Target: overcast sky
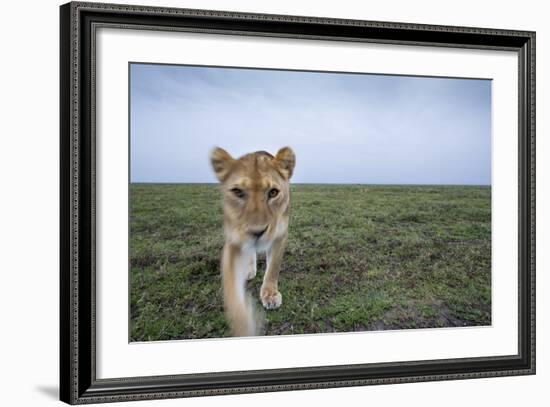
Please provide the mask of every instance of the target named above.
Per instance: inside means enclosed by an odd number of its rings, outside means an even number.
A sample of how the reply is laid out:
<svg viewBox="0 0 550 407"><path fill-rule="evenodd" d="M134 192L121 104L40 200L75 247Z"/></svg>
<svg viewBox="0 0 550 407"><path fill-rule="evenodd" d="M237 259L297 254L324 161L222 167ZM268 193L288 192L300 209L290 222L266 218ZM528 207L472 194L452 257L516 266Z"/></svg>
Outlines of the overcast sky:
<svg viewBox="0 0 550 407"><path fill-rule="evenodd" d="M289 146L296 152L297 164L292 181L298 183L432 184L491 184L491 80L452 79L360 74L348 74L137 64L131 64L131 182L217 182L210 167L209 154L215 145L222 147L235 157L257 150L265 150L275 154L280 147Z"/></svg>

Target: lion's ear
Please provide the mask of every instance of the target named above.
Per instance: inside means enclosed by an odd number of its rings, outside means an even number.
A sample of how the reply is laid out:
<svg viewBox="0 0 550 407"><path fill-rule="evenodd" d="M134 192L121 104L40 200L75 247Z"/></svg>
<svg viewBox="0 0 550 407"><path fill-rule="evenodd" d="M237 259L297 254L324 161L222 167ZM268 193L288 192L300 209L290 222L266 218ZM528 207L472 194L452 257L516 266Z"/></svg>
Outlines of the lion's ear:
<svg viewBox="0 0 550 407"><path fill-rule="evenodd" d="M217 177L220 182L224 182L227 178L231 170L234 160L228 152L221 148L217 147L212 151L210 158L211 160L212 166Z"/></svg>
<svg viewBox="0 0 550 407"><path fill-rule="evenodd" d="M275 159L279 168L283 175L287 180L291 178L295 165L295 161L296 161L294 153L290 147L283 147L276 153Z"/></svg>

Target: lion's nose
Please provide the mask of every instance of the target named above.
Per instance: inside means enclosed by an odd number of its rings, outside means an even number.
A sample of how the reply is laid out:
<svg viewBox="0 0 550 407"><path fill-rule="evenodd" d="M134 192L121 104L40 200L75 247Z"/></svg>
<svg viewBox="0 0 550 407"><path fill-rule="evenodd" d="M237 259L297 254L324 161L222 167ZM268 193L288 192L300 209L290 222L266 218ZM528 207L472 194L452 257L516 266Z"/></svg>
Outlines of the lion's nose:
<svg viewBox="0 0 550 407"><path fill-rule="evenodd" d="M263 229L259 230L250 230L249 233L250 234L257 239L261 237L266 231L268 227L267 226Z"/></svg>

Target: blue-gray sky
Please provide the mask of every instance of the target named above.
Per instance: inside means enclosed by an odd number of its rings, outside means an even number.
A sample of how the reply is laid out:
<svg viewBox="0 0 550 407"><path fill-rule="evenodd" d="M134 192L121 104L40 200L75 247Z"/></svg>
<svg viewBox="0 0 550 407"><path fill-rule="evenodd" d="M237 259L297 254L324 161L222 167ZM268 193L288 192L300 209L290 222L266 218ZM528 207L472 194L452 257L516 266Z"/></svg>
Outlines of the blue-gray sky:
<svg viewBox="0 0 550 407"><path fill-rule="evenodd" d="M209 155L214 146L220 146L236 157L252 151L265 150L275 154L280 147L289 146L296 152L297 163L292 182L300 183L429 184L478 184L487 185L491 183L491 80L484 80L309 72L138 64L131 64L131 182L216 182L210 166Z"/></svg>

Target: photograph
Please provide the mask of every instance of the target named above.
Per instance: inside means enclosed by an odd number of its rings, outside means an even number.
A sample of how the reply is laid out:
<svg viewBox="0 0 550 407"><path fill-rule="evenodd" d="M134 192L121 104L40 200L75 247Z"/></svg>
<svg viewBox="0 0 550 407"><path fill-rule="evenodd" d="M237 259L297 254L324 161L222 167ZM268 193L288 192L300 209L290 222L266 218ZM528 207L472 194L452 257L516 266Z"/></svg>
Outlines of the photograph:
<svg viewBox="0 0 550 407"><path fill-rule="evenodd" d="M59 7L59 82L59 115L47 115L59 121L59 272L58 349L59 399L70 404L157 400L260 393L330 393L332 387L353 398L362 386L373 386L373 394L391 385L438 381L443 388L493 376L512 384L512 377L537 374L536 219L536 41L539 24L516 8L510 16L526 17L519 25L476 8L450 19L440 12L422 22L408 11L398 17L395 6L377 16L372 8L347 13L338 5L329 10L298 9L229 10L71 1Z"/></svg>
<svg viewBox="0 0 550 407"><path fill-rule="evenodd" d="M241 336L327 334L390 330L463 328L491 326L491 292L492 79L393 75L363 72L335 72L129 62L129 271L129 342L138 342L220 338Z"/></svg>

